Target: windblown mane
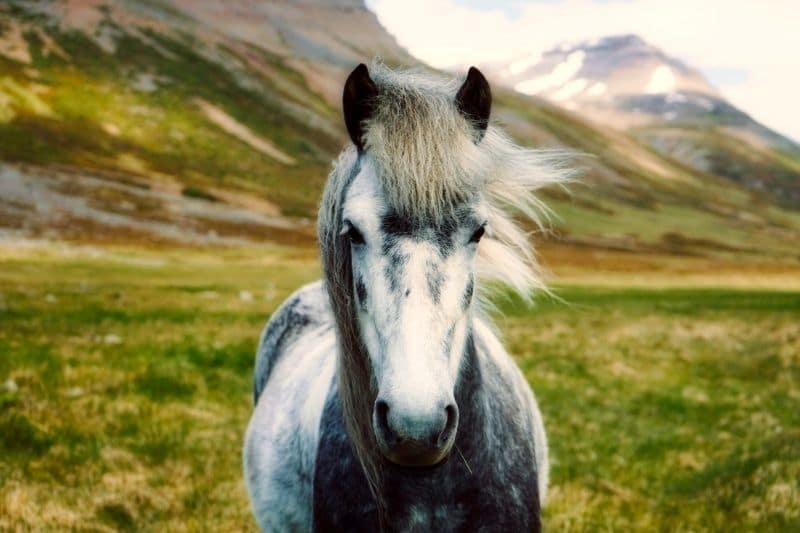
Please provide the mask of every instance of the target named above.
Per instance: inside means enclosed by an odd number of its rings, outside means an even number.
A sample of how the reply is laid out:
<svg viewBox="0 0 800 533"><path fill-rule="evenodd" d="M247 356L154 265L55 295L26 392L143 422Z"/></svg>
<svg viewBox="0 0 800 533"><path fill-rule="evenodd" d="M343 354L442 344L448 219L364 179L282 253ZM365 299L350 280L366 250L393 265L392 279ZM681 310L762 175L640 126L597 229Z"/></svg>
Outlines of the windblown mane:
<svg viewBox="0 0 800 533"><path fill-rule="evenodd" d="M454 99L462 80L448 80L420 71L393 71L379 63L370 67L370 75L379 90L372 117L365 122L364 157L370 157L382 183L387 200L392 208L410 217L438 217L476 193L483 195L489 208L487 237L479 244L478 261L479 288L498 283L509 286L527 298L534 289L544 287L527 232L522 224L523 217L529 219L535 227L541 227L547 209L532 193L539 188L566 180L571 173L560 164L561 155L519 147L492 124L481 140L476 137L475 129L456 107ZM353 285L349 243L340 233L343 203L348 186L361 166L356 147L351 145L341 153L328 178L319 213L318 230L325 278L337 324L340 346L339 369L339 389L349 433L368 478L380 510L380 460L370 423L376 388L367 353L360 339L353 300Z"/></svg>

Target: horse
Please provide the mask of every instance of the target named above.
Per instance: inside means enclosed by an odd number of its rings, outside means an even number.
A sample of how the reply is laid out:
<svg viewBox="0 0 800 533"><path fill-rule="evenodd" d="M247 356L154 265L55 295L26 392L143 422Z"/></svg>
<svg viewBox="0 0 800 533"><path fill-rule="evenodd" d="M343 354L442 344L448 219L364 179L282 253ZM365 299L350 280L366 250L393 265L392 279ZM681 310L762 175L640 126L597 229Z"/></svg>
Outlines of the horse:
<svg viewBox="0 0 800 533"><path fill-rule="evenodd" d="M543 204L532 194L538 188L563 181L569 172L546 152L519 147L490 121L492 89L481 72L472 66L465 78L451 79L418 69L393 70L379 62L355 68L344 83L343 118L351 141L334 163L323 192L317 225L324 279L300 288L273 313L260 338L254 373L254 410L246 432L243 454L244 474L255 519L263 531L539 531L549 476L547 441L541 413L527 381L500 341L486 312L498 287L525 295L544 287L528 232L542 222Z"/></svg>

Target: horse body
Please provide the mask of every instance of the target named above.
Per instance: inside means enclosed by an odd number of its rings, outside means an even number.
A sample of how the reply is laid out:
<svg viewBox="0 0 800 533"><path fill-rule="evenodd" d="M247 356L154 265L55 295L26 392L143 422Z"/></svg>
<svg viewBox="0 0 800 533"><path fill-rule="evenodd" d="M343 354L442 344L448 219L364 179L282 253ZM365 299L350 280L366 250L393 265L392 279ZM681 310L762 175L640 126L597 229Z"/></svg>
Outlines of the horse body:
<svg viewBox="0 0 800 533"><path fill-rule="evenodd" d="M518 147L489 124L491 93L487 81L474 67L462 84L407 72L396 73L378 64L372 74L361 64L347 79L343 98L345 121L353 144L343 151L328 178L321 203L318 228L324 280L298 290L273 315L260 339L254 378L255 409L246 434L244 454L245 479L259 527L267 531L538 531L548 478L547 444L541 414L526 380L492 330L481 308L487 281L505 283L524 295L541 286L528 236L515 217L528 214L536 224L539 204L530 191L565 178L565 172L548 166L540 153Z"/></svg>
<svg viewBox="0 0 800 533"><path fill-rule="evenodd" d="M322 282L305 286L289 298L275 314L263 333L257 356L256 406L245 440L245 472L255 515L264 531L377 531L378 525L377 511L363 470L350 444L337 391L336 368L337 347L333 319ZM504 531L516 528L529 531L538 527L539 502L545 498L548 471L545 434L539 409L521 373L489 327L477 318L474 322L455 393L461 412L456 452L434 470L390 469L386 480L387 521L398 531Z"/></svg>

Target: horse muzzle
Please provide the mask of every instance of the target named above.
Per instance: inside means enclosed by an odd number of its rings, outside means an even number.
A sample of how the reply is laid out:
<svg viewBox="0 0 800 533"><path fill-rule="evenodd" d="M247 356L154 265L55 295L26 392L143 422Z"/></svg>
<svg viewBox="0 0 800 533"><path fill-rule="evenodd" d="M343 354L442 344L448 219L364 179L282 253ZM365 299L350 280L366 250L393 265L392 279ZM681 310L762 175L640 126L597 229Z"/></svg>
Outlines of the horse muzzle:
<svg viewBox="0 0 800 533"><path fill-rule="evenodd" d="M421 412L405 408L398 402L393 403L384 398L378 398L375 402L373 410L373 427L378 445L383 455L391 462L400 466L411 467L434 466L447 457L453 446L457 432L459 412L455 402L443 402L432 409L427 409Z"/></svg>

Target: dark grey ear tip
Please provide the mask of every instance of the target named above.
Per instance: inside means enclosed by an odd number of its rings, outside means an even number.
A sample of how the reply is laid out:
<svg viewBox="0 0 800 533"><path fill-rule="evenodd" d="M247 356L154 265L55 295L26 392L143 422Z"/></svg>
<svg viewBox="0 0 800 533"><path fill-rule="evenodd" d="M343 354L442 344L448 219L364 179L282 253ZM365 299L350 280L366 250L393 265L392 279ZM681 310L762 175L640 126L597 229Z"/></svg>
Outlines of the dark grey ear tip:
<svg viewBox="0 0 800 533"><path fill-rule="evenodd" d="M479 69L474 66L470 66L469 70L468 71L467 78L470 79L486 80L485 76L482 73Z"/></svg>
<svg viewBox="0 0 800 533"><path fill-rule="evenodd" d="M484 90L490 90L488 81L481 71L477 67L471 66L468 71L464 84L475 87L480 87Z"/></svg>
<svg viewBox="0 0 800 533"><path fill-rule="evenodd" d="M466 79L456 95L455 101L458 108L464 117L472 123L475 128L477 141L481 140L488 126L491 109L492 98L491 89L488 82L482 73L475 66L469 68Z"/></svg>
<svg viewBox="0 0 800 533"><path fill-rule="evenodd" d="M347 77L346 86L351 83L356 82L361 82L361 80L365 80L370 79L368 67L363 63L361 63L353 69Z"/></svg>

